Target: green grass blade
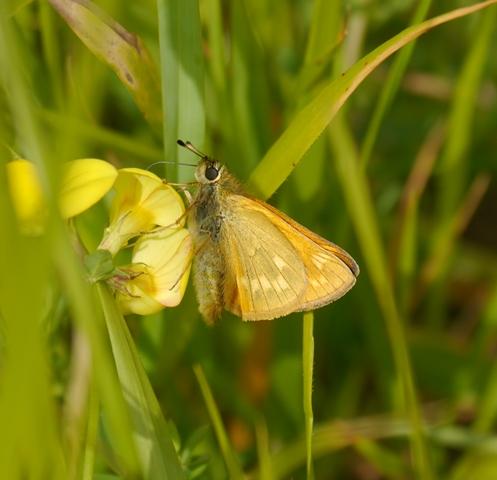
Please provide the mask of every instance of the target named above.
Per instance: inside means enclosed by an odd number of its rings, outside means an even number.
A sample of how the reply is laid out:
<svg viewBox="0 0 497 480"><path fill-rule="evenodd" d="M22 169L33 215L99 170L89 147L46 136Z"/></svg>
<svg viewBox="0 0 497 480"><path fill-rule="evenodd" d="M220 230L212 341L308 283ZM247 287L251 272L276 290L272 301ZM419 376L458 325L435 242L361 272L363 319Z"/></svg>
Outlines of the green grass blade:
<svg viewBox="0 0 497 480"><path fill-rule="evenodd" d="M225 41L222 22L221 0L206 0L200 3L203 8L201 12L202 16L205 20L207 40L210 52L208 66L214 83L218 91L219 95L225 94L226 82L225 63L226 63L224 43Z"/></svg>
<svg viewBox="0 0 497 480"><path fill-rule="evenodd" d="M0 267L7 282L3 280L0 290L1 315L0 320L0 360L1 366L0 389L0 420L2 427L2 434L0 438L0 478L45 478L49 475L55 480L64 480L66 475L61 441L51 386L51 374L45 335L43 331L46 299L48 295L49 270L47 266L50 257L41 239L29 239L19 234L7 195L4 157L0 163L1 174L0 217L2 232L0 239ZM0 139L4 136L0 127Z"/></svg>
<svg viewBox="0 0 497 480"><path fill-rule="evenodd" d="M127 419L120 406L119 400L120 392L112 366L108 347L102 334L100 318L80 265L76 260L72 246L69 241L67 231L57 217L53 214L53 218L47 218L47 230L44 239L48 248L47 254L52 269L56 270L61 279L61 284L68 298L75 320L89 338L95 362L98 367L95 371L107 408L110 430L115 437L115 448L122 461L122 469L132 476L137 470L137 464L131 439L127 429ZM25 82L26 76L20 72L30 71L26 65L20 63L29 57L22 49L23 44L4 14L0 12L0 64L9 66L0 69L4 73L5 88L9 93L10 105L14 123L19 134L24 155L33 160L39 171L41 180L51 212L55 211L55 202L53 190L56 176L55 155L48 155L32 106L35 102L32 93ZM41 390L29 398L36 398L43 394ZM51 434L48 427L44 438ZM19 303L30 303L23 298ZM43 442L37 442L37 451ZM34 248L29 248L33 253L38 251ZM13 245L22 245L17 242L12 242ZM38 282L43 286L48 282ZM43 257L41 249L38 256ZM49 440L46 449L50 449ZM50 268L45 264L45 271ZM2 45L9 46L3 49Z"/></svg>
<svg viewBox="0 0 497 480"><path fill-rule="evenodd" d="M412 431L410 421L397 416L383 415L327 422L316 425L313 438L313 450L315 459L335 453L339 450L355 445L358 441L365 440L398 439L408 437ZM272 455L272 460L274 475L274 479L283 479L292 478L291 473L305 464L306 460L305 435L294 442L286 445ZM443 421L448 421L438 414L431 421L432 426Z"/></svg>
<svg viewBox="0 0 497 480"><path fill-rule="evenodd" d="M493 363L487 377L485 386L478 402L477 417L473 426L475 432L481 433L485 433L489 432L497 419L497 363ZM497 282L494 281L494 284L483 313L477 337L473 343L473 356L478 362L486 363L487 359L485 349L485 344L489 342L494 336L497 329ZM472 375L471 365L468 365L468 370L467 375Z"/></svg>
<svg viewBox="0 0 497 480"><path fill-rule="evenodd" d="M326 0L318 0L314 2L312 18L304 60L297 81L297 90L300 94L298 106L300 107L308 101L314 84L323 73L326 67L330 67L331 61L331 56L339 42L340 30L342 18L341 12L342 8L341 2L330 2ZM305 166L298 169L294 177L297 193L303 201L308 201L317 193L321 185L321 181L324 170L326 159L325 139L318 139L310 148L306 154Z"/></svg>
<svg viewBox="0 0 497 480"><path fill-rule="evenodd" d="M463 195L467 173L467 154L471 139L471 128L473 124L476 110L475 106L478 94L482 75L492 43L492 36L494 32L497 15L497 8L491 8L481 16L475 37L466 58L455 88L452 106L448 121L448 132L446 144L440 163L441 182L440 215L446 218L454 213Z"/></svg>
<svg viewBox="0 0 497 480"><path fill-rule="evenodd" d="M430 286L430 307L427 317L434 329L439 328L446 300L443 287L437 287L436 283L448 271L457 238L462 232L458 225L459 221L457 213L465 203L463 199L469 186L470 172L470 158L468 154L471 143L472 131L476 110L475 106L480 86L481 79L491 46L497 15L497 8L491 8L480 17L478 30L467 55L456 85L447 125L447 137L445 146L439 165L439 183L437 203L438 220L433 233L428 259L422 273L425 286Z"/></svg>
<svg viewBox="0 0 497 480"><path fill-rule="evenodd" d="M98 433L100 406L98 392L93 382L90 386L88 405L87 426L83 453L81 473L81 480L92 480L94 475L96 451L96 446Z"/></svg>
<svg viewBox="0 0 497 480"><path fill-rule="evenodd" d="M191 162L191 153L179 147L176 143L177 139L189 140L202 150L205 140L205 116L203 92L204 88L204 71L201 47L201 30L198 0L157 0L162 80L164 158L169 161ZM191 180L191 168L178 166L176 174L176 180L182 182Z"/></svg>
<svg viewBox="0 0 497 480"><path fill-rule="evenodd" d="M383 119L397 92L414 50L416 42L414 40L404 48L398 55L391 68L387 78L382 87L379 98L376 104L373 115L369 123L360 154L360 162L362 168L366 168L368 164L379 132ZM431 5L431 0L420 0L418 4L412 20L411 25L415 25L423 21L426 16Z"/></svg>
<svg viewBox="0 0 497 480"><path fill-rule="evenodd" d="M256 435L258 459L258 466L259 468L257 478L260 480L273 480L272 461L270 452L267 425L264 419L262 418L256 422Z"/></svg>
<svg viewBox="0 0 497 480"><path fill-rule="evenodd" d="M314 345L313 330L314 316L312 312L306 312L303 317L303 406L305 421L306 455L307 453L306 464L306 472L308 480L312 480L314 477L312 451L313 421L313 410L312 399L313 377L314 353Z"/></svg>
<svg viewBox="0 0 497 480"><path fill-rule="evenodd" d="M235 148L241 158L240 164L249 170L241 172L245 177L256 164L262 154L265 137L269 129L268 122L270 115L267 109L269 103L268 99L269 95L262 48L256 38L251 11L247 2L233 2L231 10L232 36L232 47L231 64L233 80L230 90L231 95L228 106L232 113L233 125L226 128L227 134L236 137L227 139L235 142ZM253 75L254 71L262 72L258 75Z"/></svg>
<svg viewBox="0 0 497 480"><path fill-rule="evenodd" d="M384 317L396 368L397 380L397 392L401 401L402 410L408 415L412 423L413 432L412 441L413 462L420 479L432 479L430 463L423 436L421 420L403 324L398 311L386 265L386 259L381 240L378 224L366 178L358 163L358 157L353 140L343 121L343 116L338 116L335 120L330 135L338 177L343 189L345 199L364 257L376 294L378 302Z"/></svg>
<svg viewBox="0 0 497 480"><path fill-rule="evenodd" d="M105 285L99 284L97 288L107 325L121 385L125 394L125 398L134 426L134 435L141 461L143 477L147 479L181 479L186 478L160 407L143 367L131 335L114 299Z"/></svg>
<svg viewBox="0 0 497 480"><path fill-rule="evenodd" d="M319 76L327 62L325 61L330 55L339 42L340 31L342 18L342 2L330 2L326 0L315 0L313 8L312 20L303 65L300 72L299 81L301 88L309 87L311 82L316 80Z"/></svg>
<svg viewBox="0 0 497 480"><path fill-rule="evenodd" d="M146 144L97 124L93 124L82 120L76 117L57 113L48 110L44 110L39 113L42 120L56 131L59 131L61 135L65 133L73 134L75 139L81 141L86 139L90 140L96 145L100 145L138 158L142 161L158 162L163 160L163 152L158 148Z"/></svg>
<svg viewBox="0 0 497 480"><path fill-rule="evenodd" d="M396 454L377 443L370 440L360 440L355 445L355 449L371 463L375 467L375 469L383 474L385 478L393 479L402 478L407 478L408 476L405 465L401 458Z"/></svg>
<svg viewBox="0 0 497 480"><path fill-rule="evenodd" d="M132 478L138 471L138 459L133 441L131 424L120 387L112 358L109 342L105 330L102 315L89 288L80 264L75 258L72 246L67 237L63 228L60 224L52 233L50 240L54 253L56 266L63 283L65 293L70 303L71 312L75 321L84 333L88 336L92 351L93 365L93 373L97 383L105 417L108 421L109 430L114 440L113 445L122 469Z"/></svg>
<svg viewBox="0 0 497 480"><path fill-rule="evenodd" d="M6 6L7 4L6 12L9 18L17 14L20 10L28 5L34 1L35 0L6 0Z"/></svg>
<svg viewBox="0 0 497 480"><path fill-rule="evenodd" d="M242 480L244 476L236 456L231 446L221 418L219 410L215 402L213 395L201 366L196 364L194 371L207 407L216 435L227 469L230 479L237 480Z"/></svg>
<svg viewBox="0 0 497 480"><path fill-rule="evenodd" d="M249 184L264 198L270 197L284 181L295 167L305 153L330 122L347 99L370 73L386 59L398 50L433 28L495 4L497 0L489 0L468 7L460 8L428 20L418 25L407 28L365 56L340 77L326 85L306 106L297 113L290 124L270 149L250 177Z"/></svg>
<svg viewBox="0 0 497 480"><path fill-rule="evenodd" d="M56 14L54 13L52 8L48 2L42 1L39 6L40 10L40 20L42 39L43 53L45 58L45 62L50 75L53 99L59 107L63 105L63 86L59 45L57 43L57 37L54 18Z"/></svg>
<svg viewBox="0 0 497 480"><path fill-rule="evenodd" d="M90 1L81 2L73 0L49 0L51 4L65 20L74 33L83 41L89 50L113 69L123 84L131 93L137 105L151 125L160 130L162 118L161 104L158 100L160 96L160 84L157 68L141 39L137 36L129 32L98 8L95 4Z"/></svg>
<svg viewBox="0 0 497 480"><path fill-rule="evenodd" d="M398 294L400 308L401 312L407 312L411 299L412 285L417 265L418 231L418 225L420 213L420 202L428 181L432 175L434 166L439 154L445 135L441 124L437 123L430 131L418 152L403 191L396 220L396 226L392 235L391 267Z"/></svg>

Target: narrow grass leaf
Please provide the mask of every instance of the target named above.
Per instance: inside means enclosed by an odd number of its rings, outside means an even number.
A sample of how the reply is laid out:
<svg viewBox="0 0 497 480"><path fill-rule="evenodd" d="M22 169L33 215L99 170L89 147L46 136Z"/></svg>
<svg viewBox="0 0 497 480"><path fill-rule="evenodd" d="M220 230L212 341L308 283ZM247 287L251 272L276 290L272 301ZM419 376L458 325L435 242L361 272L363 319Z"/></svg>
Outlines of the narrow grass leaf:
<svg viewBox="0 0 497 480"><path fill-rule="evenodd" d="M219 95L225 94L226 82L225 63L226 63L224 43L225 41L222 21L221 0L205 0L200 2L201 13L205 23L207 40L209 47L209 57L208 66Z"/></svg>
<svg viewBox="0 0 497 480"><path fill-rule="evenodd" d="M262 50L256 39L249 8L246 2L233 2L231 10L232 36L232 73L234 81L231 88L232 97L230 106L235 130L230 132L236 136L236 147L241 157L238 168L245 166L249 168L248 172L239 172L246 175L256 164L263 152L263 136L270 130L267 122L270 117L270 112L266 109L269 104L267 79L264 73L266 69ZM253 72L262 72L258 75L253 75Z"/></svg>
<svg viewBox="0 0 497 480"><path fill-rule="evenodd" d="M123 134L97 124L93 124L73 116L62 114L47 110L41 110L39 114L43 122L62 133L69 133L75 136L75 140L84 140L89 139L96 145L112 149L118 152L134 156L142 161L158 162L163 160L163 152L158 148L141 142Z"/></svg>
<svg viewBox="0 0 497 480"><path fill-rule="evenodd" d="M414 41L409 44L399 53L390 70L387 79L382 85L381 91L366 133L360 154L360 162L362 168L366 168L371 156L383 119L394 98L398 91L402 79L406 70L415 47L416 42ZM431 5L431 0L420 0L418 4L412 20L411 25L415 25L421 22L426 16Z"/></svg>
<svg viewBox="0 0 497 480"><path fill-rule="evenodd" d="M441 123L437 123L429 132L426 139L421 146L415 160L408 178L405 184L403 193L400 202L397 216L391 239L390 257L391 267L391 275L397 285L399 301L401 311L406 312L408 308L408 302L416 267L417 245L418 238L417 233L420 201L427 184L432 175L434 166L439 154L445 134Z"/></svg>
<svg viewBox="0 0 497 480"><path fill-rule="evenodd" d="M57 40L56 25L54 21L56 14L48 2L44 1L39 3L39 13L42 41L43 54L50 77L50 83L53 100L57 106L61 107L63 103L64 90L63 87L62 66L60 49L60 45Z"/></svg>
<svg viewBox="0 0 497 480"><path fill-rule="evenodd" d="M341 2L330 2L326 0L316 0L314 3L311 24L305 53L304 62L299 73L298 84L299 86L298 91L309 91L313 84L330 64L331 56L339 42L342 17L342 7Z"/></svg>
<svg viewBox="0 0 497 480"><path fill-rule="evenodd" d="M413 430L412 442L413 462L420 479L432 479L430 463L422 431L421 419L417 401L415 387L404 328L396 305L393 288L388 275L386 258L382 244L378 224L366 178L359 166L358 157L352 137L343 120L343 116L338 116L330 130L330 135L338 176L342 186L348 210L351 216L380 307L384 317L397 373L397 389L403 410L411 419Z"/></svg>
<svg viewBox="0 0 497 480"><path fill-rule="evenodd" d="M257 421L255 430L256 432L256 436L258 460L259 471L257 476L258 480L273 480L272 461L269 446L269 442L267 426L265 419L262 418Z"/></svg>
<svg viewBox="0 0 497 480"><path fill-rule="evenodd" d="M313 329L314 317L312 312L306 312L303 316L303 407L305 419L305 426L306 448L307 455L306 462L306 472L308 480L314 479L312 450L313 420L312 390L313 380L314 350L314 344Z"/></svg>
<svg viewBox="0 0 497 480"><path fill-rule="evenodd" d="M113 439L113 444L120 466L126 474L132 477L138 473L138 459L133 441L131 423L124 401L112 358L109 342L105 330L102 315L89 288L80 264L75 257L72 246L63 227L59 224L51 231L50 242L52 249L52 254L66 295L70 304L70 310L75 321L88 336L92 351L93 367L93 374L97 383L102 404L102 409L107 420L110 434Z"/></svg>
<svg viewBox="0 0 497 480"><path fill-rule="evenodd" d="M313 450L315 459L325 456L354 445L361 440L373 440L403 438L409 437L412 431L412 427L408 419L389 415L376 415L376 416L357 418L350 420L342 420L323 423L316 425L313 437ZM280 450L272 455L274 480L292 478L292 472L306 464L306 442L305 435L294 442L286 445ZM426 421L427 425L434 426L446 420L438 411L435 415L431 414L430 419Z"/></svg>
<svg viewBox="0 0 497 480"><path fill-rule="evenodd" d="M96 453L96 448L98 433L100 406L98 392L93 382L90 386L88 404L87 423L86 434L84 438L84 443L81 470L81 480L92 480L94 476Z"/></svg>
<svg viewBox="0 0 497 480"><path fill-rule="evenodd" d="M442 223L446 225L447 215L452 215L460 201L466 184L468 161L467 153L471 142L472 127L474 120L481 79L491 46L497 15L497 8L491 8L480 16L477 30L457 81L447 127L448 134L446 144L440 164L440 212Z"/></svg>
<svg viewBox="0 0 497 480"><path fill-rule="evenodd" d="M126 88L130 91L137 105L151 125L155 127L160 131L162 118L161 104L158 100L160 96L160 84L157 68L141 39L134 34L128 31L106 14L95 4L88 0L84 2L73 0L49 0L51 4L65 20L68 25L87 47L90 51L112 68Z"/></svg>
<svg viewBox="0 0 497 480"><path fill-rule="evenodd" d="M199 365L194 366L194 371L207 407L216 435L227 469L229 478L235 480L242 480L244 477L241 468L234 452L231 446L221 418L219 410L216 404L211 390L201 366Z"/></svg>
<svg viewBox="0 0 497 480"><path fill-rule="evenodd" d="M1 363L0 394L0 420L2 427L2 435L0 439L0 478L52 478L56 480L64 480L66 476L60 436L60 425L57 419L51 386L51 375L46 340L43 330L46 298L48 297L49 270L47 266L49 255L40 238L32 239L20 236L15 221L12 208L7 198L5 165L2 158L0 180L1 189L0 204L0 215L2 230L0 237L0 248L3 253L0 257L0 267L5 278L0 289L0 302L2 309L0 320Z"/></svg>
<svg viewBox="0 0 497 480"><path fill-rule="evenodd" d="M119 311L115 301L105 285L98 284L97 289L105 316L119 377L134 427L134 436L141 462L142 472L145 479L181 479L186 478L172 440L170 433L158 402L144 370L133 340L122 315Z"/></svg>
<svg viewBox="0 0 497 480"><path fill-rule="evenodd" d="M169 161L179 161L187 164L192 155L184 149L179 148L176 143L177 139L189 140L200 149L204 147L205 135L204 80L204 70L201 45L201 29L198 0L157 0L162 86L164 158ZM183 182L191 180L191 169L178 166L175 176L177 181Z"/></svg>
<svg viewBox="0 0 497 480"><path fill-rule="evenodd" d="M341 76L327 84L306 106L297 113L290 124L266 154L250 177L249 184L264 198L270 197L285 180L312 144L331 121L343 104L367 76L386 59L401 48L433 28L495 4L497 0L488 0L471 6L457 9L428 20L418 25L407 28L365 56Z"/></svg>
<svg viewBox="0 0 497 480"><path fill-rule="evenodd" d="M432 282L441 282L442 276L448 272L458 234L455 219L470 178L470 157L467 155L471 144L472 130L476 110L475 106L479 91L481 79L491 46L497 15L497 9L491 8L480 17L479 28L468 52L461 72L457 81L447 127L448 131L447 140L439 166L438 206L436 227L433 234L428 261L431 271L424 269L423 274L429 273L429 279L425 274L424 279L430 287L430 308L427 315L430 324L435 328L439 328L446 301L444 288Z"/></svg>
<svg viewBox="0 0 497 480"><path fill-rule="evenodd" d="M27 6L35 0L4 0L6 1L7 9L6 9L8 16L13 16L17 13L23 8Z"/></svg>
<svg viewBox="0 0 497 480"><path fill-rule="evenodd" d="M297 90L300 94L298 100L298 107L302 106L309 100L311 91L315 84L331 64L331 58L340 38L340 30L342 18L341 11L342 7L341 2L330 2L326 0L319 0L314 2L312 18L304 60L297 81ZM318 139L307 152L305 164L298 169L294 177L298 194L303 201L308 201L319 191L325 166L326 144L325 139Z"/></svg>
<svg viewBox="0 0 497 480"><path fill-rule="evenodd" d="M408 474L404 463L400 457L378 443L370 440L360 440L355 445L355 449L371 463L379 473L383 474L387 478L395 479L400 478L407 478Z"/></svg>
<svg viewBox="0 0 497 480"><path fill-rule="evenodd" d="M68 298L74 317L90 340L95 361L100 366L95 371L105 404L108 408L108 415L111 434L115 434L115 449L122 460L121 469L132 476L136 469L137 463L127 426L127 419L119 405L120 392L110 358L105 338L102 334L100 318L80 265L76 260L67 232L59 218L49 218L44 244L49 248L46 254L52 267L61 278L61 285ZM7 17L2 10L4 4L0 2L0 64L6 67L0 69L4 74L5 88L9 94L10 108L24 154L37 165L52 213L56 211L53 183L56 175L53 156L48 155L32 106L34 102L32 91L25 83L26 76L20 72L29 71L28 66L21 63L29 57L22 49L23 45L12 24L7 21ZM50 429L46 429L44 442L36 442L36 451L40 452L40 444L46 443L49 450ZM29 248L26 253L36 253L36 259L43 258L42 249ZM43 394L41 390L28 397L34 399ZM16 271L22 272L30 271L16 266ZM38 286L47 286L46 282L39 281ZM28 303L23 296L19 303ZM45 271L49 270L48 265L44 265ZM8 259L15 259L13 253ZM37 379L37 374L31 371L30 375L34 374ZM38 289L32 289L33 295ZM25 318L37 318L29 315ZM4 478L16 478L8 475ZM12 245L19 245L15 240ZM25 291L21 287L19 292ZM32 364L38 366L36 361ZM53 475L58 475L54 470Z"/></svg>

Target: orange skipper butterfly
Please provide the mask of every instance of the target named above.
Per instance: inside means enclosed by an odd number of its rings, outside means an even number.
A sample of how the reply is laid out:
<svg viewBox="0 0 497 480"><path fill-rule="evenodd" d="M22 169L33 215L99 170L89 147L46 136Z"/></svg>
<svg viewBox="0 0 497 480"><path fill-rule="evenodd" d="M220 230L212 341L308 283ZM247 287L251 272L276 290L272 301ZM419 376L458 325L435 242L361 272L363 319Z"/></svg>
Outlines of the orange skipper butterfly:
<svg viewBox="0 0 497 480"><path fill-rule="evenodd" d="M359 266L346 251L302 226L272 206L247 194L240 183L228 171L224 165L198 151L191 143L178 140L178 144L189 149L201 157L195 173L198 186L188 211L188 227L193 239L195 253L193 267L194 281L199 304L199 310L207 323L213 323L225 309L245 320L269 320L296 312L312 310L330 303L343 296L354 285L359 272Z"/></svg>

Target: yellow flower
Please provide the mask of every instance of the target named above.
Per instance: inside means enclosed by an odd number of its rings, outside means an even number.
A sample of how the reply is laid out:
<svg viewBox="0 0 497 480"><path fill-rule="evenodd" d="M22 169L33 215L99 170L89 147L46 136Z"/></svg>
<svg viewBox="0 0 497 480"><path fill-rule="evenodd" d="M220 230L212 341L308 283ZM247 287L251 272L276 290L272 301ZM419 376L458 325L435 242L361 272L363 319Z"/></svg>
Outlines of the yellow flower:
<svg viewBox="0 0 497 480"><path fill-rule="evenodd" d="M17 159L7 163L6 168L9 192L11 197L16 216L23 231L28 234L40 234L43 229L44 213L45 207L42 189L38 174L33 163L23 159Z"/></svg>
<svg viewBox="0 0 497 480"><path fill-rule="evenodd" d="M59 204L61 213L64 218L69 218L78 215L92 206L100 200L112 187L118 175L118 170L110 163L97 159L78 159L67 163L61 183L61 190L59 194Z"/></svg>
<svg viewBox="0 0 497 480"><path fill-rule="evenodd" d="M191 264L192 244L188 231L184 228L184 204L179 194L172 188L151 172L135 168L115 169L110 163L97 159L81 159L66 163L58 198L61 215L65 218L76 216L96 203L113 188L115 193L110 210L110 222L97 251L87 257L89 277L96 281L107 279L115 291L124 312L146 315L156 312L167 306L176 306L181 300L187 284ZM42 233L46 206L40 181L34 165L26 160L14 160L7 165L7 173L13 205L22 228L27 233ZM115 268L112 257L135 236L137 240L132 255L132 263L124 267Z"/></svg>
<svg viewBox="0 0 497 480"><path fill-rule="evenodd" d="M61 183L61 190L59 194L59 206L63 218L69 218L79 214L99 201L112 188L117 176L117 171L110 163L97 159L80 159L66 163ZM16 214L24 230L28 233L42 233L46 206L39 176L33 163L23 159L17 159L7 163L7 174L10 192Z"/></svg>
<svg viewBox="0 0 497 480"><path fill-rule="evenodd" d="M192 242L188 231L183 228L172 231L165 229L154 234L145 235L139 238L134 248L131 265L119 268L120 273L112 282L117 292L117 298L124 313L133 313L144 315L155 313L166 306L171 307L179 304L183 296L187 283L191 264L192 252Z"/></svg>
<svg viewBox="0 0 497 480"><path fill-rule="evenodd" d="M111 207L110 216L110 224L106 231L99 248L108 250L114 255L120 249L127 244L130 239L150 230L156 227L169 227L174 229L182 227L184 223L183 216L185 210L181 197L172 187L166 184L157 176L150 172L135 168L126 168L120 170L114 186L115 194Z"/></svg>

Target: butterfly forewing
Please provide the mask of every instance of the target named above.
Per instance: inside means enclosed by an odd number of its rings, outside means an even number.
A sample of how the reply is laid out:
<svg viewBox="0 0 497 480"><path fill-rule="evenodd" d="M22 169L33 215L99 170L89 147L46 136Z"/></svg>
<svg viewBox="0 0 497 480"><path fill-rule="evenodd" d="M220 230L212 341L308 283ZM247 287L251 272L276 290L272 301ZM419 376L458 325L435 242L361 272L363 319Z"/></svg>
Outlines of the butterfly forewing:
<svg viewBox="0 0 497 480"><path fill-rule="evenodd" d="M308 285L304 264L291 242L286 237L262 212L246 207L245 203L240 204L236 195L230 195L225 200L224 236L225 254L230 256L231 271L227 272L224 288L226 308L246 320L255 320L270 319L286 315L298 309L306 293Z"/></svg>
<svg viewBox="0 0 497 480"><path fill-rule="evenodd" d="M298 264L299 268L290 279L300 284L304 283L300 275L300 264L304 266L305 290L303 294L297 291L291 301L286 305L287 311L277 316L288 314L293 311L301 311L310 310L327 304L343 296L354 284L359 271L357 264L344 250L310 231L269 205L259 200L239 195L230 195L230 209L236 208L237 224L244 215L246 224L245 230L249 231L250 241L244 240L243 236L234 243L240 265L238 269L252 272L252 278L258 278L262 271L264 276L273 280L271 285L280 294L275 276L279 274L276 267L284 257L286 267ZM239 282L238 286L240 298L244 295L246 290L252 293L260 287L260 283L255 282L248 284ZM252 319L265 318L264 313L259 311L260 301L252 304L251 313ZM274 305L274 295L270 295L267 288L262 290L268 295L268 305ZM255 257L250 250L254 243L261 245ZM281 246L289 244L293 247L293 251L282 250ZM230 229L229 236L236 236L234 229ZM259 265L258 269L254 270L253 263ZM283 304L281 298L279 304L282 310ZM269 288L266 281L262 284ZM295 258L289 257L292 252ZM290 271L286 268L287 277ZM285 255L280 254L284 251Z"/></svg>

